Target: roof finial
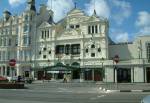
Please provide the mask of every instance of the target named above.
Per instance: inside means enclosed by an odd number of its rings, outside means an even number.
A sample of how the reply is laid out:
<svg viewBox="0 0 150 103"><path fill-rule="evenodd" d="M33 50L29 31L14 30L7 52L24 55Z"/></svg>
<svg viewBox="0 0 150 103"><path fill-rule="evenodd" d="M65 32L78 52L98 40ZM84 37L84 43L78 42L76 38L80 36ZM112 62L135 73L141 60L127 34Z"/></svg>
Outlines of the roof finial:
<svg viewBox="0 0 150 103"><path fill-rule="evenodd" d="M77 6L77 3L75 1L74 3L75 8L74 6L75 10Z"/></svg>
<svg viewBox="0 0 150 103"><path fill-rule="evenodd" d="M95 0L94 1L94 15L96 15L95 4Z"/></svg>
<svg viewBox="0 0 150 103"><path fill-rule="evenodd" d="M94 8L94 15L96 15L96 10Z"/></svg>

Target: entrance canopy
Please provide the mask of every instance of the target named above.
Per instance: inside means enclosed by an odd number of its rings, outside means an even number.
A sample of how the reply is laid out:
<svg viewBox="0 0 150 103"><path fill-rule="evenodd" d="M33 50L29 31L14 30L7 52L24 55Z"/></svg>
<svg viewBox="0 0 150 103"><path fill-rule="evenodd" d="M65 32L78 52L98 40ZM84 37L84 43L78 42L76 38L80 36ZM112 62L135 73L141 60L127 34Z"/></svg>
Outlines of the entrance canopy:
<svg viewBox="0 0 150 103"><path fill-rule="evenodd" d="M70 71L79 70L81 68L78 66L73 66L65 65L61 63L57 63L56 65L52 66L48 66L44 68L43 69L47 71Z"/></svg>

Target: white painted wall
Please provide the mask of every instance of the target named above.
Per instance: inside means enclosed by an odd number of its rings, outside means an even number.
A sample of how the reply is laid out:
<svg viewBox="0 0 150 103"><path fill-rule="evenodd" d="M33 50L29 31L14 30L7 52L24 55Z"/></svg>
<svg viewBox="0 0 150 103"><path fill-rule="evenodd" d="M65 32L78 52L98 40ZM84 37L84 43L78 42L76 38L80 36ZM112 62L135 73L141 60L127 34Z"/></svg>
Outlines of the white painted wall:
<svg viewBox="0 0 150 103"><path fill-rule="evenodd" d="M134 67L134 82L144 82L144 72L142 67Z"/></svg>
<svg viewBox="0 0 150 103"><path fill-rule="evenodd" d="M108 82L114 82L114 69L111 67L105 67L105 80L103 81Z"/></svg>

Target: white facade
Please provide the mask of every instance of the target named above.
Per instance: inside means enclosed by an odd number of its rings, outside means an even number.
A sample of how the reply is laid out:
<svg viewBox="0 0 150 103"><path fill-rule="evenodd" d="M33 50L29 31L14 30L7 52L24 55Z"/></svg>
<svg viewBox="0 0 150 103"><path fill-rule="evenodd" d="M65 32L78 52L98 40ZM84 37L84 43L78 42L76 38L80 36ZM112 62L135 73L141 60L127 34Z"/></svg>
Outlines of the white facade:
<svg viewBox="0 0 150 103"><path fill-rule="evenodd" d="M5 11L3 17L0 21L0 75L5 76L12 76L12 69L13 71L13 75L21 75L27 77L33 77L41 79L45 76L49 79L61 79L65 76L72 78L70 79L90 80L108 82L150 82L150 36L141 36L137 37L133 43L118 43L120 44L111 43L108 33L109 29L109 23L107 19L101 18L97 16L95 11L91 16L84 15L86 14L79 9L75 8L68 12L67 16L60 21L56 23L53 22L53 11L47 9L46 5L41 5L39 13L37 13L35 6L35 0L28 0L28 4L26 10L19 16L12 16L9 11ZM9 65L9 59L16 59L17 62L14 71ZM119 62L116 64L114 61L115 54L119 56Z"/></svg>

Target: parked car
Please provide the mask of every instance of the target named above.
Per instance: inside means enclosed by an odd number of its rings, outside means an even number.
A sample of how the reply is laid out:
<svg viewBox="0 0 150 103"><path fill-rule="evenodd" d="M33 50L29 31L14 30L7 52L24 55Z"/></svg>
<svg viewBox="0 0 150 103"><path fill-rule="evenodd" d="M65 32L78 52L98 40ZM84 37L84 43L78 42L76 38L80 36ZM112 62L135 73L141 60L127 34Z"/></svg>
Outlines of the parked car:
<svg viewBox="0 0 150 103"><path fill-rule="evenodd" d="M14 76L12 77L7 77L10 83L11 82L25 82L24 78L20 76Z"/></svg>
<svg viewBox="0 0 150 103"><path fill-rule="evenodd" d="M31 84L33 82L33 78L27 77L25 78L25 82Z"/></svg>
<svg viewBox="0 0 150 103"><path fill-rule="evenodd" d="M149 95L145 97L141 100L141 103L150 103L150 95Z"/></svg>
<svg viewBox="0 0 150 103"><path fill-rule="evenodd" d="M0 76L0 82L8 82L8 79L4 77Z"/></svg>

